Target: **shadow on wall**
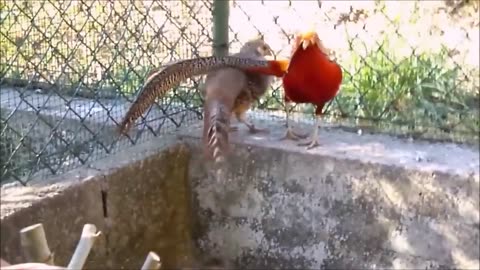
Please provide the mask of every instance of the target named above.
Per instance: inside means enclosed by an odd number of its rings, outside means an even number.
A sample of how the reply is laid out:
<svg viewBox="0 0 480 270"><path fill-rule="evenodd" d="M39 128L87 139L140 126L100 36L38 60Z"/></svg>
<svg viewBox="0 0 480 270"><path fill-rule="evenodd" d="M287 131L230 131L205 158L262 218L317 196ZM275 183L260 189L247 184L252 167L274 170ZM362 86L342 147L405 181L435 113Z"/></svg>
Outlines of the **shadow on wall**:
<svg viewBox="0 0 480 270"><path fill-rule="evenodd" d="M237 266L249 268L335 268L340 269L367 268L403 268L442 269L454 267L476 269L479 264L479 185L474 176L464 177L435 172L423 172L402 168L396 165L381 165L304 153L291 153L275 149L237 145L230 161L225 179L217 180L208 174L198 146L193 143L189 145L195 153L190 168L190 177L193 184L195 212L200 214L196 234L200 249L209 254L220 254L224 259L236 262Z"/></svg>

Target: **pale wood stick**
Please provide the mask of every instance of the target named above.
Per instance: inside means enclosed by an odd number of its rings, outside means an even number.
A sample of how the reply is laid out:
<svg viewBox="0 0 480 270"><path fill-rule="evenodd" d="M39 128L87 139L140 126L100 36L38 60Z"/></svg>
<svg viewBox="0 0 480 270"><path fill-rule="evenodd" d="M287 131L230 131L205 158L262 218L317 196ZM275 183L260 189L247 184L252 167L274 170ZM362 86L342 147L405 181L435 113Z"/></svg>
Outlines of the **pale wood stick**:
<svg viewBox="0 0 480 270"><path fill-rule="evenodd" d="M20 235L21 245L24 251L28 261L33 262L45 263L50 265L54 265L54 254L50 250L46 238L44 229L43 224L39 223L24 228L20 230Z"/></svg>
<svg viewBox="0 0 480 270"><path fill-rule="evenodd" d="M161 261L160 258L155 252L151 251L152 252L149 252L147 257L141 269L142 270L156 270L160 269L161 265Z"/></svg>
<svg viewBox="0 0 480 270"><path fill-rule="evenodd" d="M82 269L88 256L91 249L96 239L101 233L100 231L97 232L96 226L92 224L85 224L82 232L80 240L70 261L66 269L77 270Z"/></svg>

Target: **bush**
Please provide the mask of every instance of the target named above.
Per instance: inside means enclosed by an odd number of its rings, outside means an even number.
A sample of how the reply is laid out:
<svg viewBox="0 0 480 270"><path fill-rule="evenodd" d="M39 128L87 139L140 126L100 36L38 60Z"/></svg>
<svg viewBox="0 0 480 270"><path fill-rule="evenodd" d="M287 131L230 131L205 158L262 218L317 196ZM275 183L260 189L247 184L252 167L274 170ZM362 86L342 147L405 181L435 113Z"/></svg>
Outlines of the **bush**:
<svg viewBox="0 0 480 270"><path fill-rule="evenodd" d="M448 67L448 51L445 47L438 53L414 53L410 56L402 59L394 54L395 50L390 47L386 38L378 47L371 49L364 57L352 52L351 64L344 69L344 79L341 91L335 100L335 104L331 109L331 113L341 115L345 117L353 117L377 121L386 121L406 125L413 129L424 126L436 127L443 131L449 132L455 127L458 131L473 132L479 132L478 109L478 94L464 87L469 85L461 80L463 74L459 66ZM471 89L476 88L470 84Z"/></svg>

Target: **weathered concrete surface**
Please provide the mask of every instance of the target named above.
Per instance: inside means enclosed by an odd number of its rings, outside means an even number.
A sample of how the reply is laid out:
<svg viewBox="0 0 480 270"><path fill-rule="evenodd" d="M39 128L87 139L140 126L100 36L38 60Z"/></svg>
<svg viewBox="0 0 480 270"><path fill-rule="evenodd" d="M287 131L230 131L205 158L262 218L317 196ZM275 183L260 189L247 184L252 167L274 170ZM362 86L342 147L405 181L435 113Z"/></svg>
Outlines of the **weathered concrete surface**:
<svg viewBox="0 0 480 270"><path fill-rule="evenodd" d="M388 137L321 130L322 147L306 152L289 141L277 141L284 129L279 123L267 126L272 132L268 135L250 135L243 129L237 133L232 133L231 140L236 144L223 179L217 179L209 174L199 144L201 125L195 133L192 128L180 137L192 148L192 163L189 169L193 188L195 212L199 213L196 235L199 247L206 253L220 256L244 268L363 269L383 268L452 269L479 269L479 150L450 144L435 144L395 139Z"/></svg>
<svg viewBox="0 0 480 270"><path fill-rule="evenodd" d="M40 222L44 224L49 245L55 253L56 263L60 265L67 265L79 238L84 223L94 223L104 233L97 241L88 259L87 267L102 269L139 269L148 253L151 249L161 256L163 264L166 268L183 264L190 259L192 252L191 219L187 173L189 154L183 146L171 146L176 142L171 138L163 137L133 148L98 162L88 168L80 168L55 179L35 182L31 187L22 187L7 185L2 187L1 208L1 257L15 264L23 261L18 232L23 227Z"/></svg>

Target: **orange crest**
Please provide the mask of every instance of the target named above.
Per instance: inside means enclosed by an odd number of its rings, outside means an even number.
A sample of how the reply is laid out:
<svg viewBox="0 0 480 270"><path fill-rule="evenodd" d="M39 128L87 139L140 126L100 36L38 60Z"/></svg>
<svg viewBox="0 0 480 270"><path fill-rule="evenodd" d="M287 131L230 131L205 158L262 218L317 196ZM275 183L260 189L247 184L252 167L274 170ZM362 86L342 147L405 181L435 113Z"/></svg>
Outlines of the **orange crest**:
<svg viewBox="0 0 480 270"><path fill-rule="evenodd" d="M326 55L330 55L330 50L326 48L316 32L314 31L308 31L299 33L295 36L295 40L292 48L292 56L296 50L301 48L305 49L310 46L315 45L319 48L320 51Z"/></svg>

